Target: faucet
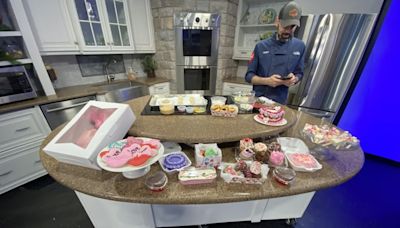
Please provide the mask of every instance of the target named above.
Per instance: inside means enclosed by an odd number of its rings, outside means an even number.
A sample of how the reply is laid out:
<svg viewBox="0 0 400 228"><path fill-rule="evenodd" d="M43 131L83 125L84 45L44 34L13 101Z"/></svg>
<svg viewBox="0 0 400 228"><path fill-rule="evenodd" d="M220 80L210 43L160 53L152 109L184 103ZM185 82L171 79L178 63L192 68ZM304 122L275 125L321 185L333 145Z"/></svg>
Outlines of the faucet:
<svg viewBox="0 0 400 228"><path fill-rule="evenodd" d="M115 78L115 76L114 75L109 73L108 66L112 63L117 63L117 60L115 58L111 58L103 65L105 76L106 74L107 83L110 84Z"/></svg>

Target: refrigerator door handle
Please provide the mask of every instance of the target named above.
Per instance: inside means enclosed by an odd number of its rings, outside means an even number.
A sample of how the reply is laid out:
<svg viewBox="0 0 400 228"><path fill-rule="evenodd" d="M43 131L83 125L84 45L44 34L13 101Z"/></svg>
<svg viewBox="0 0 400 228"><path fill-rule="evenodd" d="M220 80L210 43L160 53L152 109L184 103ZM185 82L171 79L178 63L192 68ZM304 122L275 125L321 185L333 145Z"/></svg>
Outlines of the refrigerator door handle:
<svg viewBox="0 0 400 228"><path fill-rule="evenodd" d="M313 49L309 57L313 59L309 75L313 75L310 81L306 87L303 92L304 92L302 96L303 98L301 104L302 105L307 100L310 87L312 90L312 85L314 84L316 79L315 74L315 73L321 65L319 64L322 56L324 54L326 54L327 45L327 41L332 31L333 23L333 15L331 14L326 14L322 19L318 28L318 34L315 41ZM327 21L328 19L328 24L326 25Z"/></svg>

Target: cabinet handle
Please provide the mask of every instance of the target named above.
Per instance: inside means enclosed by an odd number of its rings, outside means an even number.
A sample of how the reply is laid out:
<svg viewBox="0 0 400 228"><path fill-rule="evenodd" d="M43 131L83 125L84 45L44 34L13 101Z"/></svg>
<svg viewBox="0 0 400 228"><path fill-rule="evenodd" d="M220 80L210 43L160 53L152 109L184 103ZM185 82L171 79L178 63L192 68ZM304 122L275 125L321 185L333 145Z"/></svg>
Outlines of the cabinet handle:
<svg viewBox="0 0 400 228"><path fill-rule="evenodd" d="M34 161L35 164L40 163L41 163L41 162L40 158L39 160Z"/></svg>
<svg viewBox="0 0 400 228"><path fill-rule="evenodd" d="M51 109L46 110L46 113L49 113L63 110L76 107L78 106L82 106L89 102L90 101L86 101L84 102L83 102L71 105L66 107L62 107Z"/></svg>
<svg viewBox="0 0 400 228"><path fill-rule="evenodd" d="M0 178L1 177L8 175L14 171L10 170L2 174L0 174Z"/></svg>
<svg viewBox="0 0 400 228"><path fill-rule="evenodd" d="M245 51L241 51L241 54L247 54L247 52Z"/></svg>
<svg viewBox="0 0 400 228"><path fill-rule="evenodd" d="M78 42L76 41L73 43L76 45L78 45Z"/></svg>
<svg viewBox="0 0 400 228"><path fill-rule="evenodd" d="M19 132L20 132L28 130L30 127L25 127L23 128L17 129L14 131Z"/></svg>

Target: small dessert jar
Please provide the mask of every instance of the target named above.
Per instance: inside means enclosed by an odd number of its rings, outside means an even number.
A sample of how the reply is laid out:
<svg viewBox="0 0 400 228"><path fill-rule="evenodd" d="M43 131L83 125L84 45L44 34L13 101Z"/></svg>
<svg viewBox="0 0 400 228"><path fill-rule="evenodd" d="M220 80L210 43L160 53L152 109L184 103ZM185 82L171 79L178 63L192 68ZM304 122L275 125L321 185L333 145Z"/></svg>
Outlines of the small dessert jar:
<svg viewBox="0 0 400 228"><path fill-rule="evenodd" d="M183 113L186 111L186 106L182 105L178 105L180 106L177 106L178 112Z"/></svg>
<svg viewBox="0 0 400 228"><path fill-rule="evenodd" d="M273 176L275 180L279 183L284 185L288 185L293 182L296 176L296 172L292 169L287 167L276 167L273 171Z"/></svg>
<svg viewBox="0 0 400 228"><path fill-rule="evenodd" d="M159 109L160 107L160 112L163 114L167 115L169 114L173 114L175 110L174 111L174 106L172 102L169 100L163 100L160 104Z"/></svg>
<svg viewBox="0 0 400 228"><path fill-rule="evenodd" d="M145 180L145 185L152 191L158 192L163 190L165 187L168 181L168 177L167 176L164 172L160 171L159 171L151 175L147 176Z"/></svg>
<svg viewBox="0 0 400 228"><path fill-rule="evenodd" d="M192 114L194 112L194 108L191 106L187 106L186 109L186 111L188 114Z"/></svg>

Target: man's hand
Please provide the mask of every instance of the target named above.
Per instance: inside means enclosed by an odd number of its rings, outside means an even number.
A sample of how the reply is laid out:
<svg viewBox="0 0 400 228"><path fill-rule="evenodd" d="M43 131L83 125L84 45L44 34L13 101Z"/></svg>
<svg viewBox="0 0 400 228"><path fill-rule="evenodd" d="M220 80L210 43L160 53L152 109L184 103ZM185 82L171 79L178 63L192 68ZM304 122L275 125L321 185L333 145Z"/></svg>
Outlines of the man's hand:
<svg viewBox="0 0 400 228"><path fill-rule="evenodd" d="M281 80L283 85L287 86L288 87L295 85L297 83L298 79L293 73L291 73L288 75L288 79L289 78L291 79Z"/></svg>
<svg viewBox="0 0 400 228"><path fill-rule="evenodd" d="M265 84L271 87L276 87L283 84L284 82L284 80L281 80L281 76L276 74L274 74L267 78L265 78Z"/></svg>

